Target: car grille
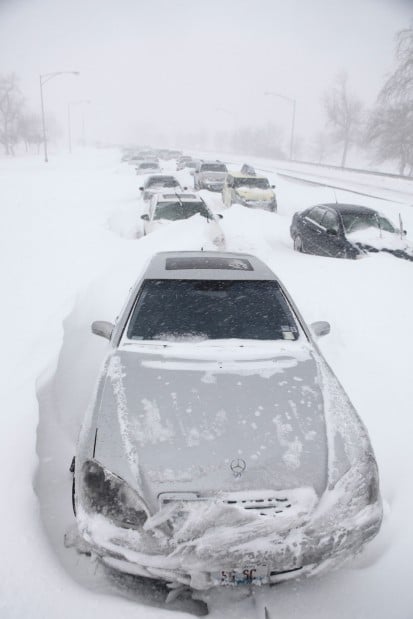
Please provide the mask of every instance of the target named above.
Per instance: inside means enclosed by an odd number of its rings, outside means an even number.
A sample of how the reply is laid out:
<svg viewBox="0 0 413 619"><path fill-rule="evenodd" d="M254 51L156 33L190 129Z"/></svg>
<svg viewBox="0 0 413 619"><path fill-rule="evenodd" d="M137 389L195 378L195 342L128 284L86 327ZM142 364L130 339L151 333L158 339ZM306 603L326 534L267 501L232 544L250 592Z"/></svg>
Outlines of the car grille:
<svg viewBox="0 0 413 619"><path fill-rule="evenodd" d="M214 500L229 506L235 506L247 510L252 510L260 515L278 517L283 514L297 515L303 509L294 497L289 497L287 493L279 492L273 493L252 493L252 496L243 496L238 493L228 493ZM195 493L179 493L169 492L167 493L162 493L159 497L161 504L168 504L178 502L188 503L191 502L204 502L212 499L199 496Z"/></svg>

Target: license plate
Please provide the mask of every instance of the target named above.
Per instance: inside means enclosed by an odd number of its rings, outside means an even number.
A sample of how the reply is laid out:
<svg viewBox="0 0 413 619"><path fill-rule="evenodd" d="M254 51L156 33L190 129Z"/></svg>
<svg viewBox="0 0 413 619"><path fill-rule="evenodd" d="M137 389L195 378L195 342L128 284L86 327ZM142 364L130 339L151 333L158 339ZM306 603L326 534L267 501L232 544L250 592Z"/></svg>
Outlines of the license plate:
<svg viewBox="0 0 413 619"><path fill-rule="evenodd" d="M253 567L247 567L239 569L227 570L222 570L211 575L215 583L225 586L251 585L254 584L264 584L267 582L268 574L267 566L255 566Z"/></svg>

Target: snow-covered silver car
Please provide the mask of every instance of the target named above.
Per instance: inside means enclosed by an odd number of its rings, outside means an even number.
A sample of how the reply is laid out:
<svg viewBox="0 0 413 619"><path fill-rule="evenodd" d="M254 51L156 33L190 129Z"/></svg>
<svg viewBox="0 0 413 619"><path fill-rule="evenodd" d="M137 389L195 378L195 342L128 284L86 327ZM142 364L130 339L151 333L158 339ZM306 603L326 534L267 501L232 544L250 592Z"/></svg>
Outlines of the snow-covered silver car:
<svg viewBox="0 0 413 619"><path fill-rule="evenodd" d="M139 187L140 192L140 196L144 201L148 202L153 196L155 194L169 189L175 192L180 192L184 190L174 175L155 174L147 177L143 185Z"/></svg>
<svg viewBox="0 0 413 619"><path fill-rule="evenodd" d="M109 339L108 351L93 401L82 427L76 456L74 496L79 533L90 550L109 566L126 572L190 586L200 590L219 585L264 584L329 568L361 549L379 531L382 515L377 467L367 431L334 374L319 351L314 338L329 333L329 323L317 322L308 327L279 279L265 264L252 255L220 252L166 252L155 255L132 290L115 324L95 321L91 331Z"/></svg>
<svg viewBox="0 0 413 619"><path fill-rule="evenodd" d="M225 179L228 171L226 165L219 161L200 161L195 169L194 176L194 187L196 190L205 189L212 191L222 191Z"/></svg>

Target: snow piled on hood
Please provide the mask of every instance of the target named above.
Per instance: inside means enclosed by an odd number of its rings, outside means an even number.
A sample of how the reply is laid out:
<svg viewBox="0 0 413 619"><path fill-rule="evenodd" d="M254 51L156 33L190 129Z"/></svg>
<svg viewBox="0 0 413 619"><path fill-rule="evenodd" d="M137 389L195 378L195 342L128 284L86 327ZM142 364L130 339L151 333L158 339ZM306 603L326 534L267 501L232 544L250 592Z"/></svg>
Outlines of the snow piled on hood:
<svg viewBox="0 0 413 619"><path fill-rule="evenodd" d="M413 255L413 249L405 239L401 239L398 234L382 230L382 231L374 226L355 231L347 234L346 237L348 241L354 244L368 245L379 250L386 249L407 251Z"/></svg>

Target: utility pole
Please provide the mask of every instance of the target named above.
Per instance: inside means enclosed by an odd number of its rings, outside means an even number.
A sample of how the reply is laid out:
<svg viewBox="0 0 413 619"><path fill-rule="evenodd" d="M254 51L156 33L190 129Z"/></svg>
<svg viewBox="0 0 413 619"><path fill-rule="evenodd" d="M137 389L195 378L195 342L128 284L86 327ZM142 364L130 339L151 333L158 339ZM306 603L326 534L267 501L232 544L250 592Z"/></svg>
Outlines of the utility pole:
<svg viewBox="0 0 413 619"><path fill-rule="evenodd" d="M41 107L42 125L43 140L44 150L44 160L47 164L48 161L47 140L46 122L45 117L44 99L43 88L46 83L57 76L69 74L75 75L79 75L79 71L61 71L44 74L40 74L39 78L40 88Z"/></svg>

